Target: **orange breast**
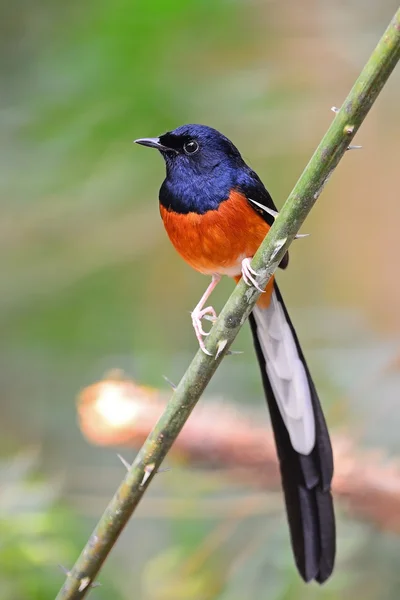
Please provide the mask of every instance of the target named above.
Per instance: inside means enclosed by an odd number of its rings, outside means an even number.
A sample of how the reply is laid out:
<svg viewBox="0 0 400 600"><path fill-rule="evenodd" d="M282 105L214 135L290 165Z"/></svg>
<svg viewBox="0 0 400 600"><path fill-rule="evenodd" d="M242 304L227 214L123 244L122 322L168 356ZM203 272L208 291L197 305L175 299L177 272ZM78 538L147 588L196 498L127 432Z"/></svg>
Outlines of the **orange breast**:
<svg viewBox="0 0 400 600"><path fill-rule="evenodd" d="M240 280L242 258L253 256L263 240L270 227L252 207L246 198L240 192L234 191L230 195L229 199L221 203L218 210L209 211L202 215L194 213L180 214L169 211L160 204L160 212L167 233L172 243L178 252L187 263L195 269L204 274L220 273L234 277L236 281ZM273 277L266 287L266 293L261 295L258 301L258 305L268 307L273 287Z"/></svg>
<svg viewBox="0 0 400 600"><path fill-rule="evenodd" d="M166 231L173 245L186 262L195 269L205 274L218 273L234 276L240 273L241 260L246 257L252 257L261 243L269 229L269 225L261 217L250 205L246 198L238 192L234 191L226 201L222 202L217 210L209 211L202 215L194 213L182 214L175 213L160 206L160 210Z"/></svg>

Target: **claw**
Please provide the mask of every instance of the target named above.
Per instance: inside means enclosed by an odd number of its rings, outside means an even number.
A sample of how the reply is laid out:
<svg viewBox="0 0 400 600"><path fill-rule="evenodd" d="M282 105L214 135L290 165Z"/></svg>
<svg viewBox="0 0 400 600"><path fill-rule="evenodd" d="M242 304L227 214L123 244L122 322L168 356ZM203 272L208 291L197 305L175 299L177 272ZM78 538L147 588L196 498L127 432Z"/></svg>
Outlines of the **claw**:
<svg viewBox="0 0 400 600"><path fill-rule="evenodd" d="M203 318L214 322L217 318L215 310L210 306L203 308L204 305L221 278L221 275L216 273L212 275L212 280L199 302L191 314L192 322L199 345L202 351L207 355L212 356L212 355L205 347L203 337L209 335L209 333L205 332L201 322Z"/></svg>
<svg viewBox="0 0 400 600"><path fill-rule="evenodd" d="M251 267L251 258L245 258L242 262L242 277L246 285L255 287L259 291L262 293L266 291L260 288L254 276L257 276L257 272Z"/></svg>
<svg viewBox="0 0 400 600"><path fill-rule="evenodd" d="M200 348L203 352L203 353L209 356L213 356L211 355L213 354L206 349L203 341L202 341L200 342L199 343Z"/></svg>
<svg viewBox="0 0 400 600"><path fill-rule="evenodd" d="M208 314L203 316L203 319L207 320L214 324L218 317L211 315Z"/></svg>
<svg viewBox="0 0 400 600"><path fill-rule="evenodd" d="M197 307L191 314L193 327L198 341L201 349L204 353L211 356L212 355L205 347L203 337L208 336L210 332L205 332L202 326L201 320L204 318L208 319L214 322L218 318L213 307L210 306L200 310Z"/></svg>

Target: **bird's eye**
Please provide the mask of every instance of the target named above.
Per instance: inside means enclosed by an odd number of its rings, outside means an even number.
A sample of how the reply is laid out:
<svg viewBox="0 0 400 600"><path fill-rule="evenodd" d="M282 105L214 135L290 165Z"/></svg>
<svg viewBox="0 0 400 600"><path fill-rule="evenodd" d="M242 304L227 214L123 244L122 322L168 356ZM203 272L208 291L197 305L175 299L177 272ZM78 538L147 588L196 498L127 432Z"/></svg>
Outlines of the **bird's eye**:
<svg viewBox="0 0 400 600"><path fill-rule="evenodd" d="M185 153L188 155L196 153L199 149L199 146L197 142L193 140L190 141L184 144L183 148Z"/></svg>

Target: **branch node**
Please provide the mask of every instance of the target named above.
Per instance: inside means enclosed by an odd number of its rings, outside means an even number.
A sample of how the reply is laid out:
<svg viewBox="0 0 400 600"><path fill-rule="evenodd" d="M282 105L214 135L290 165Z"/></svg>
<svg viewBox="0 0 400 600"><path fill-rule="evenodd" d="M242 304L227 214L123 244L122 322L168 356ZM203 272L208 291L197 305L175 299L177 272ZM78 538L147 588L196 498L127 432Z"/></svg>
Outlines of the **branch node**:
<svg viewBox="0 0 400 600"><path fill-rule="evenodd" d="M81 592L85 590L90 584L90 579L89 577L85 577L80 580L79 589L78 587L79 592Z"/></svg>
<svg viewBox="0 0 400 600"><path fill-rule="evenodd" d="M346 125L344 129L344 133L348 135L351 135L354 131L355 128L354 125Z"/></svg>
<svg viewBox="0 0 400 600"><path fill-rule="evenodd" d="M151 463L151 464L145 466L144 471L145 471L144 474L143 478L140 484L141 489L145 484L149 478L153 471L155 467L155 463Z"/></svg>

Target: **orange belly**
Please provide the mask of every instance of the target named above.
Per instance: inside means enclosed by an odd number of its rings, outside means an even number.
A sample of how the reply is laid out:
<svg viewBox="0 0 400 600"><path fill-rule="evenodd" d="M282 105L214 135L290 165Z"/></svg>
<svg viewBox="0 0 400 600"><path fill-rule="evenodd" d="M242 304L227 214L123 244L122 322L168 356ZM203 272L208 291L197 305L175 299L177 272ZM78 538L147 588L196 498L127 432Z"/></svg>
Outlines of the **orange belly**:
<svg viewBox="0 0 400 600"><path fill-rule="evenodd" d="M268 231L270 227L250 205L248 201L241 193L235 191L230 194L229 199L221 203L218 210L209 211L202 215L196 213L180 214L169 211L160 204L160 212L167 233L172 243L178 252L187 263L195 269L204 274L210 274L217 273L231 276L238 280L241 272L241 263L244 258L253 257ZM273 282L272 277L266 291L260 298L259 303L268 307Z"/></svg>
<svg viewBox="0 0 400 600"><path fill-rule="evenodd" d="M234 269L239 262L239 271L230 273L232 276L240 273L240 265L243 258L253 256L269 230L269 226L251 206L244 196L238 192L232 192L229 199L221 204L218 210L209 211L202 215L196 213L180 214L169 211L160 205L160 210L166 231L172 243L183 259L195 269L205 274L218 273L224 274L225 270Z"/></svg>

